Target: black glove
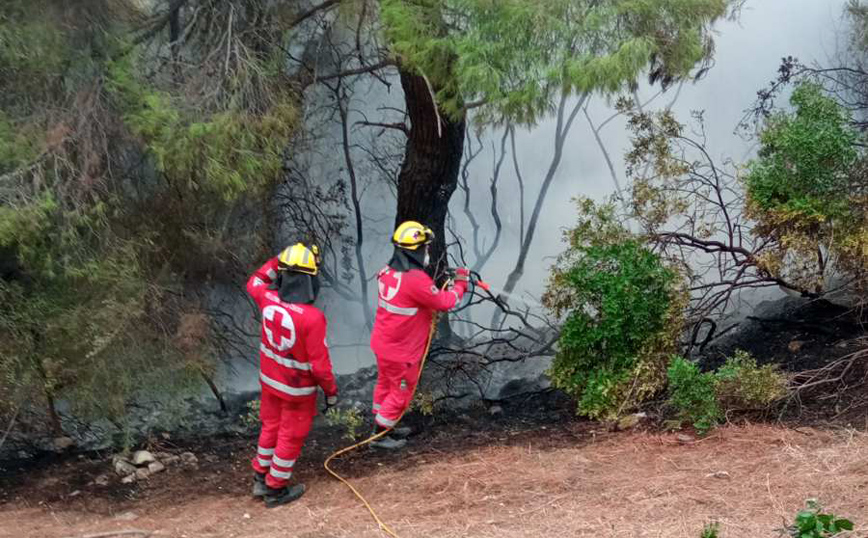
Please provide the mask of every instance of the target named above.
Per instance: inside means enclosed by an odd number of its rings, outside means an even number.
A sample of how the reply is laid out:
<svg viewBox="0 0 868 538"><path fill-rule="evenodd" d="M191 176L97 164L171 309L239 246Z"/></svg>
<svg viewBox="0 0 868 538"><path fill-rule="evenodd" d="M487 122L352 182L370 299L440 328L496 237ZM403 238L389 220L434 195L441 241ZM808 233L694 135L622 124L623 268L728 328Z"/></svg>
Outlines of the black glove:
<svg viewBox="0 0 868 538"><path fill-rule="evenodd" d="M338 402L338 397L336 393L335 395L331 396L327 396L325 400L325 405L324 412L327 412L332 408L336 406Z"/></svg>

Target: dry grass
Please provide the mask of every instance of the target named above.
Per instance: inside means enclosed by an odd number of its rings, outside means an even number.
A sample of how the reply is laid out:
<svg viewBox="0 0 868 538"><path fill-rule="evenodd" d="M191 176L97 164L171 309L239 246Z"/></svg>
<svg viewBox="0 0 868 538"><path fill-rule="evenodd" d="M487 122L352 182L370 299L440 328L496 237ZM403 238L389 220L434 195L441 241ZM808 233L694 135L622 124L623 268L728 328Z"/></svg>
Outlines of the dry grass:
<svg viewBox="0 0 868 538"><path fill-rule="evenodd" d="M836 514L852 518L858 527L853 536L868 537L868 435L850 431L790 430L767 426L725 427L707 439L681 445L673 434L619 433L583 445L548 448L543 430L523 444L494 444L462 453L443 454L429 449L411 456L400 468L383 465L353 481L402 538L433 537L441 538L582 537L698 537L705 522L720 521L724 538L773 537L783 521L791 519L807 498L815 497ZM318 475L307 480L312 491L296 504L268 511L252 500L234 495L191 495L187 501L144 507L134 522L116 521L104 516L8 506L0 510L0 536L79 536L92 532L124 528L156 530L154 536L193 537L238 537L361 538L382 536L365 510L342 485Z"/></svg>

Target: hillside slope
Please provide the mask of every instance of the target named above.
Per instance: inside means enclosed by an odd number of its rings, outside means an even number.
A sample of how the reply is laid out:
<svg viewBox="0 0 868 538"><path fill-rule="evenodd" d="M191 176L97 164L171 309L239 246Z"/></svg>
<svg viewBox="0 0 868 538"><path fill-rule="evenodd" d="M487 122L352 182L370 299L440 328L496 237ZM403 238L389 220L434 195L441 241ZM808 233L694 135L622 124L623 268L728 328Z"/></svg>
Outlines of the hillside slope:
<svg viewBox="0 0 868 538"><path fill-rule="evenodd" d="M769 426L726 427L699 441L685 442L675 434L595 432L588 423L572 422L527 428L488 431L450 426L415 438L401 458L367 451L338 465L366 495L381 515L403 538L430 537L444 538L581 537L697 537L706 521L720 521L724 537L773 537L784 519L790 520L807 498L815 497L836 513L852 518L858 526L854 536L868 536L868 436L850 431L795 430ZM269 510L248 497L247 441L210 446L198 470L173 469L135 487L88 485L87 474L99 470L75 461L31 473L26 480L8 490L0 509L0 537L79 537L111 531L142 529L160 537L196 538L239 537L360 538L385 536L349 491L322 471L316 446L298 473L309 486L309 494L290 506Z"/></svg>

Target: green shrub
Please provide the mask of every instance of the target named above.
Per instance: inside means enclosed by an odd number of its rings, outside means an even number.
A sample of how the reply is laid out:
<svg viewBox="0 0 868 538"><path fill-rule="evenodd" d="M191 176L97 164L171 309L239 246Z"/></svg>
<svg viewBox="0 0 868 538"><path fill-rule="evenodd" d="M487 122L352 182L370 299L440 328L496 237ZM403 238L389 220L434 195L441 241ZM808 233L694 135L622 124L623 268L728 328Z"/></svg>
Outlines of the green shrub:
<svg viewBox="0 0 868 538"><path fill-rule="evenodd" d="M761 367L757 366L756 361L749 353L738 349L715 374L717 381L716 391L718 400L725 410L752 410L765 408L784 397L787 392L787 379L779 370L777 365L765 365Z"/></svg>
<svg viewBox="0 0 868 538"><path fill-rule="evenodd" d="M684 304L677 273L637 238L628 233L615 217L613 205L598 206L586 200L579 203L579 224L566 234L569 246L553 270L544 301L556 315L565 316L556 357L550 372L554 385L572 395L578 402L578 412L593 418L614 419L661 389L665 382L665 369L674 348Z"/></svg>
<svg viewBox="0 0 868 538"><path fill-rule="evenodd" d="M850 520L838 517L833 514L823 512L821 507L817 501L812 499L807 501L807 508L797 513L794 524L783 529L786 535L796 538L827 538L835 536L844 531L853 531L854 525Z"/></svg>
<svg viewBox="0 0 868 538"><path fill-rule="evenodd" d="M246 405L247 411L239 417L242 423L247 429L254 430L258 429L260 425L260 417L261 399L250 400Z"/></svg>
<svg viewBox="0 0 868 538"><path fill-rule="evenodd" d="M327 424L331 426L339 426L347 429L342 437L350 441L354 441L359 438L360 434L359 429L363 426L364 422L363 418L357 409L353 408L344 410L333 408L327 411L325 415Z"/></svg>
<svg viewBox="0 0 868 538"><path fill-rule="evenodd" d="M818 84L804 83L796 87L790 99L795 108L795 112L780 112L769 118L760 136L762 146L758 158L750 163L746 184L751 203L761 210L785 212L795 217L814 219L820 222L845 215L850 211L847 196L850 170L859 156L855 143L859 137L858 131L851 126L849 115L834 99L824 94L822 89Z"/></svg>
<svg viewBox="0 0 868 538"><path fill-rule="evenodd" d="M787 393L787 378L773 365L757 366L755 359L746 352L739 350L714 372L701 372L696 364L680 357L675 357L669 367L668 371L669 393L669 404L676 410L677 420L691 422L697 430L704 433L718 424L727 412L764 409L783 398Z"/></svg>
<svg viewBox="0 0 868 538"><path fill-rule="evenodd" d="M701 372L696 364L676 356L667 370L670 394L669 403L676 409L678 419L682 421L690 421L699 432L706 432L718 424L723 416L716 394L716 380L714 374Z"/></svg>
<svg viewBox="0 0 868 538"><path fill-rule="evenodd" d="M852 276L857 289L866 289L868 260L868 227L864 191L864 135L853 126L850 114L836 96L826 94L820 85L812 82L800 82L791 96L792 111L780 111L768 117L760 135L761 146L757 158L750 162L745 179L746 215L756 223L753 235L770 239L769 246L756 261L763 271L813 292L823 292L828 283L826 278L832 268Z"/></svg>

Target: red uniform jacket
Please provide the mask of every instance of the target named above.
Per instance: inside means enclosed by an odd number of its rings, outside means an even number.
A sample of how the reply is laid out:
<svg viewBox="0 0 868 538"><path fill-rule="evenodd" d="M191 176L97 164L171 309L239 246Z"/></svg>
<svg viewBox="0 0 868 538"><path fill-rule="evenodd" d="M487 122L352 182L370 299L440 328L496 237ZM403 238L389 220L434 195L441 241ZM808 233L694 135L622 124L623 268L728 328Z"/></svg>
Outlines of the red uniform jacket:
<svg viewBox="0 0 868 538"><path fill-rule="evenodd" d="M313 305L288 303L281 300L276 291L267 289L277 276L278 259L274 257L252 275L247 282L247 290L260 308L262 315L262 329L260 349L260 378L262 389L285 399L316 398L316 387L321 387L327 396L337 395L337 387L332 369L326 338L326 320L324 314Z"/></svg>
<svg viewBox="0 0 868 538"><path fill-rule="evenodd" d="M423 270L415 269L405 272L396 271L388 266L380 271L378 278L379 295L376 316L371 339L371 348L380 359L403 362L415 362L422 359L429 335L434 311L448 311L459 303L467 287L467 281L458 281L451 289L444 291L438 289L431 278Z"/></svg>

